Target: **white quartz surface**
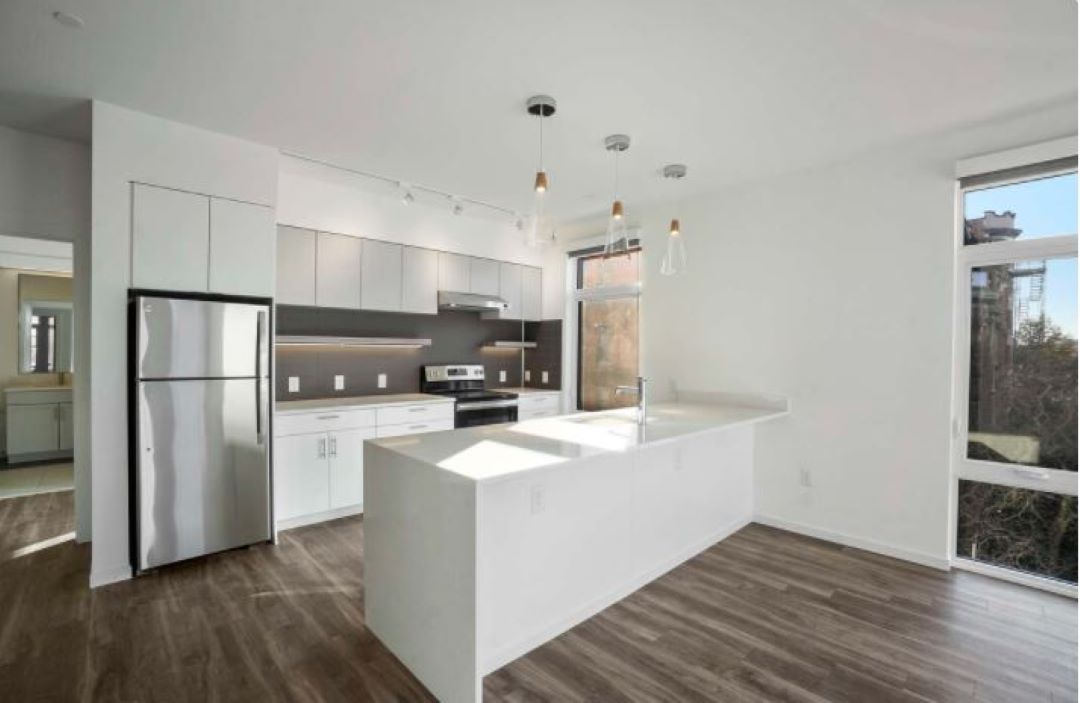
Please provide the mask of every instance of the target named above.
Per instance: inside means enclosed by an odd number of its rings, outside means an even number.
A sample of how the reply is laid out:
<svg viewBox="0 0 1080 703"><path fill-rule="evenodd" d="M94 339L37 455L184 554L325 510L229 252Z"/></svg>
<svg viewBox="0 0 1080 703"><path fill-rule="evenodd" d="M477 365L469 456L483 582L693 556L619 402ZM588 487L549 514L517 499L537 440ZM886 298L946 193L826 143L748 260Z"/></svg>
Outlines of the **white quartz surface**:
<svg viewBox="0 0 1080 703"><path fill-rule="evenodd" d="M487 481L603 453L625 452L640 446L675 441L680 438L778 418L788 414L787 409L771 409L729 405L678 403L663 403L648 406L648 422L642 427L635 422L635 408L571 415L369 441L408 457L477 481Z"/></svg>
<svg viewBox="0 0 1080 703"><path fill-rule="evenodd" d="M399 405L407 405L421 403L454 403L453 399L445 396L417 393L407 394L389 394L290 401L278 401L275 405L275 412L280 414L304 412L317 412L333 409L344 409L362 407L385 407Z"/></svg>

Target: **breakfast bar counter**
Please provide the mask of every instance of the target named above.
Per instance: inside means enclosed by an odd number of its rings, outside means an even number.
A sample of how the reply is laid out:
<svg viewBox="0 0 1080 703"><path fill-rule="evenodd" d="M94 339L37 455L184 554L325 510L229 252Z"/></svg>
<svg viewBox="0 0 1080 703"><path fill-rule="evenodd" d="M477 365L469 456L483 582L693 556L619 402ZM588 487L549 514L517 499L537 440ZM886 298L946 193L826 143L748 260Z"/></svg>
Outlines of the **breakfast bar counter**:
<svg viewBox="0 0 1080 703"><path fill-rule="evenodd" d="M376 440L365 442L365 612L368 626L442 702L480 701L482 677L574 626L747 524L751 520L754 425L786 416L786 405L683 402L649 406L646 423L638 424L633 408Z"/></svg>

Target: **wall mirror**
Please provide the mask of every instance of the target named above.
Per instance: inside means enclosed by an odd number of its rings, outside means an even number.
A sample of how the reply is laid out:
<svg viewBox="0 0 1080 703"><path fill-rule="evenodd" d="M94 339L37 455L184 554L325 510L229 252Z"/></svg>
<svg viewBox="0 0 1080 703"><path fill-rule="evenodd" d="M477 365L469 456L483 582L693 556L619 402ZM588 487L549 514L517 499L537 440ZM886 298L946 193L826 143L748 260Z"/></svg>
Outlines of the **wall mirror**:
<svg viewBox="0 0 1080 703"><path fill-rule="evenodd" d="M19 372L24 374L72 372L73 325L72 280L70 276L58 275L20 274L18 290L19 330L20 347L19 352Z"/></svg>

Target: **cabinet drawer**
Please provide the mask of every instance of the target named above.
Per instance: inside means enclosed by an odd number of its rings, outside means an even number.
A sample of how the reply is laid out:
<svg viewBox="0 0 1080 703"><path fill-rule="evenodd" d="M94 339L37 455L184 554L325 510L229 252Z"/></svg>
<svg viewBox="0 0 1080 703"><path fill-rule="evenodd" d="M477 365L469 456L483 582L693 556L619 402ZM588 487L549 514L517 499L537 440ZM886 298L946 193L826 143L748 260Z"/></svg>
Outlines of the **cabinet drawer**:
<svg viewBox="0 0 1080 703"><path fill-rule="evenodd" d="M371 409L349 410L340 410L329 409L319 412L275 415L274 435L283 436L368 427L373 427L376 423L376 412Z"/></svg>
<svg viewBox="0 0 1080 703"><path fill-rule="evenodd" d="M376 409L377 419L376 424L380 427L388 425L410 424L420 422L428 422L440 420L449 420L452 425L454 413L453 402L437 402L433 403L385 407Z"/></svg>
<svg viewBox="0 0 1080 703"><path fill-rule="evenodd" d="M375 435L379 438L383 438L448 430L452 430L454 427L452 418L448 419L439 419L430 421L391 425L378 425Z"/></svg>
<svg viewBox="0 0 1080 703"><path fill-rule="evenodd" d="M557 411L559 407L559 396L555 394L532 395L528 394L523 394L518 397L519 412L527 410L546 410Z"/></svg>
<svg viewBox="0 0 1080 703"><path fill-rule="evenodd" d="M548 417L557 417L559 413L558 409L554 407L548 408L535 408L519 407L519 421L523 421Z"/></svg>

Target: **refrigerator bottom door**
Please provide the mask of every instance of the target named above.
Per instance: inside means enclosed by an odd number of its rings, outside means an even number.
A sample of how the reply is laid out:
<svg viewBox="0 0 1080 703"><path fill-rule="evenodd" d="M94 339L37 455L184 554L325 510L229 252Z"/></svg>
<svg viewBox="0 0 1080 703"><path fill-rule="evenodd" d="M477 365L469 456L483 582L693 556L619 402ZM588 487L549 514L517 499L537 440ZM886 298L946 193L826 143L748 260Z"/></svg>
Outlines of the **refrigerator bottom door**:
<svg viewBox="0 0 1080 703"><path fill-rule="evenodd" d="M270 539L269 458L264 406L269 396L266 378L139 382L139 438L136 482L137 500L138 570L143 570L197 556Z"/></svg>

